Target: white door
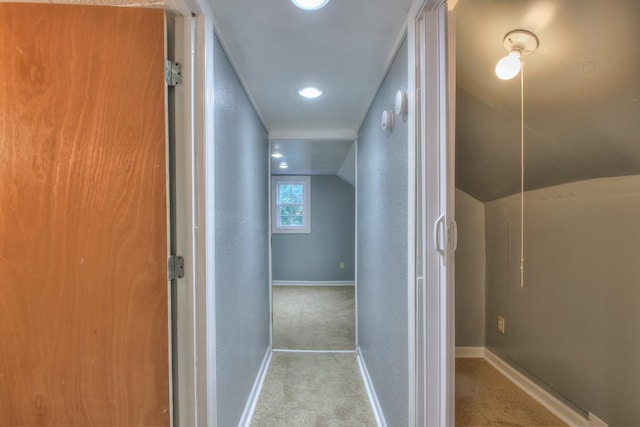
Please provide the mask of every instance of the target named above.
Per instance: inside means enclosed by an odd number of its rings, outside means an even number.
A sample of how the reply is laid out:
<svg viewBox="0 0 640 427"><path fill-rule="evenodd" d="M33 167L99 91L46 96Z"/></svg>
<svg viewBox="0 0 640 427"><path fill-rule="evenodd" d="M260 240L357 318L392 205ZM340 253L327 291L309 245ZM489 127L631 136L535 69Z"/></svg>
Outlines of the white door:
<svg viewBox="0 0 640 427"><path fill-rule="evenodd" d="M453 280L454 264L453 254L456 238L453 199L453 116L449 104L453 82L450 76L448 62L447 4L443 0L426 1L409 30L410 51L416 64L410 64L410 83L413 90L415 114L413 123L415 147L414 179L415 197L415 271L411 292L413 303L413 371L411 414L416 426L450 426L454 424L454 284Z"/></svg>

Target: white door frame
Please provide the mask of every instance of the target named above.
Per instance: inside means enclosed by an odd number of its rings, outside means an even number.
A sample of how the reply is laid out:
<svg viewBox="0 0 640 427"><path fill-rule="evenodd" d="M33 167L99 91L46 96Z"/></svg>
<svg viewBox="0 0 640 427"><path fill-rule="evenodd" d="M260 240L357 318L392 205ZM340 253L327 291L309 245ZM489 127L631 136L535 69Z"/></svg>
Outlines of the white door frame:
<svg viewBox="0 0 640 427"><path fill-rule="evenodd" d="M169 0L164 8L175 15L175 57L171 59L182 64L183 83L175 88L175 119L176 215L177 253L185 258L185 275L177 282L176 299L172 302L177 308L173 326L177 340L173 378L173 426L217 426L216 380L215 265L210 261L215 251L215 197L213 89L214 49L214 21L211 7L206 0Z"/></svg>
<svg viewBox="0 0 640 427"><path fill-rule="evenodd" d="M454 82L451 70L455 60L450 56L447 2L443 0L428 0L414 4L408 25L410 106L414 109L409 116L409 372L409 426L445 427L454 425L455 406L454 351L454 271L455 229L453 195L454 159L452 93Z"/></svg>

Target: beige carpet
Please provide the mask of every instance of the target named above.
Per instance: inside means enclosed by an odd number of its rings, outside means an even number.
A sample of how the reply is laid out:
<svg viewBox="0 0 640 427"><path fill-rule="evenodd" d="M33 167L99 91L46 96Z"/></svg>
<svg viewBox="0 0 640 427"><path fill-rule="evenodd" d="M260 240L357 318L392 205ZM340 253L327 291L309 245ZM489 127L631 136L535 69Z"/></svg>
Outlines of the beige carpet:
<svg viewBox="0 0 640 427"><path fill-rule="evenodd" d="M254 427L309 427L313 426L340 427L376 427L375 421L358 367L355 354L349 353L289 353L275 352L273 356L251 424Z"/></svg>
<svg viewBox="0 0 640 427"><path fill-rule="evenodd" d="M562 421L552 414L528 395L512 383L483 359L460 358L456 360L456 426L567 426Z"/></svg>
<svg viewBox="0 0 640 427"><path fill-rule="evenodd" d="M314 350L355 350L355 287L351 286L273 286L273 349Z"/></svg>

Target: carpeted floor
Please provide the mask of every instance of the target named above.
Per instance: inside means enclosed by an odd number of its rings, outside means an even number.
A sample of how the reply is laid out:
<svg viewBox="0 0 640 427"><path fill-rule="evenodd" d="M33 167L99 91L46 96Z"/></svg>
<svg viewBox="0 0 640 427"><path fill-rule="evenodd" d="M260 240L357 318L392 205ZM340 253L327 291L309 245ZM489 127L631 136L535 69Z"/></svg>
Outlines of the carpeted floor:
<svg viewBox="0 0 640 427"><path fill-rule="evenodd" d="M355 287L351 286L273 286L273 349L312 350L355 350Z"/></svg>
<svg viewBox="0 0 640 427"><path fill-rule="evenodd" d="M528 395L512 383L483 359L460 358L456 360L456 426L567 426L562 421L552 414Z"/></svg>
<svg viewBox="0 0 640 427"><path fill-rule="evenodd" d="M305 353L275 352L251 423L253 427L376 426L375 422L354 353ZM337 287L273 286L273 348L278 349L309 350L353 350L355 346L355 287ZM567 426L507 379L483 359L460 359L456 360L456 426Z"/></svg>
<svg viewBox="0 0 640 427"><path fill-rule="evenodd" d="M291 353L275 352L251 423L252 427L310 427L315 426L338 427L375 427L376 424L362 380L354 353Z"/></svg>

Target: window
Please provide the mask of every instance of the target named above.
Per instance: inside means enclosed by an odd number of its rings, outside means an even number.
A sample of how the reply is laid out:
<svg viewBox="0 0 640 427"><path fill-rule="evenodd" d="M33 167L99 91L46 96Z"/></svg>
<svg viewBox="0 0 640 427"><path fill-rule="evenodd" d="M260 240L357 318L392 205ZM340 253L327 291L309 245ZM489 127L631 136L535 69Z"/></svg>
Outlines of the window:
<svg viewBox="0 0 640 427"><path fill-rule="evenodd" d="M306 176L277 176L272 178L272 233L311 233L310 214L310 177Z"/></svg>

